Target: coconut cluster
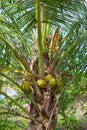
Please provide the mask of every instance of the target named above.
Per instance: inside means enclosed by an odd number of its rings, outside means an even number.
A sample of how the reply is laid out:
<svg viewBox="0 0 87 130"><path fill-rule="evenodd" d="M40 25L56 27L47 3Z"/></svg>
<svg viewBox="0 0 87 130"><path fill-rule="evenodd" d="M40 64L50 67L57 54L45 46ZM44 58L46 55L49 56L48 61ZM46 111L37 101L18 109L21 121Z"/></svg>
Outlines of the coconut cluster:
<svg viewBox="0 0 87 130"><path fill-rule="evenodd" d="M55 89L53 90L57 90L57 92L61 92L61 91L63 88L64 87L61 76L58 76L58 78L56 78L52 75L51 74L47 74L43 79L39 79L37 80L37 84L39 88L45 88L50 87ZM22 88L24 92L28 93L32 91L32 86L30 82L31 81L24 81L22 85Z"/></svg>
<svg viewBox="0 0 87 130"><path fill-rule="evenodd" d="M39 79L37 80L37 84L39 87L40 88L46 88L48 84L51 88L54 88L59 91L61 91L63 87L62 79L61 76L58 76L58 79L57 79L53 76L51 74L47 74L44 78L45 79Z"/></svg>

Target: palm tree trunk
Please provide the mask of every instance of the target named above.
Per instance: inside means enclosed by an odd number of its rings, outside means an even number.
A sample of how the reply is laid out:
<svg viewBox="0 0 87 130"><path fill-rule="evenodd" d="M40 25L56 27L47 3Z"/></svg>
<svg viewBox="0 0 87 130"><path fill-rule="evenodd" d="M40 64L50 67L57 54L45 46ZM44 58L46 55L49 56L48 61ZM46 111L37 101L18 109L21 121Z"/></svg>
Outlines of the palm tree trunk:
<svg viewBox="0 0 87 130"><path fill-rule="evenodd" d="M35 122L31 121L30 123L30 127L29 130L51 130L55 128L56 128L57 117L58 113L58 105L54 96L54 95L53 91L49 88L46 88L42 90L42 96L37 98L36 96L33 96L34 99L32 100L35 100L39 108L39 110L41 114L42 115L38 115L38 114L35 110L33 106L33 104L31 104L31 111L30 111L33 116L34 116L35 120Z"/></svg>

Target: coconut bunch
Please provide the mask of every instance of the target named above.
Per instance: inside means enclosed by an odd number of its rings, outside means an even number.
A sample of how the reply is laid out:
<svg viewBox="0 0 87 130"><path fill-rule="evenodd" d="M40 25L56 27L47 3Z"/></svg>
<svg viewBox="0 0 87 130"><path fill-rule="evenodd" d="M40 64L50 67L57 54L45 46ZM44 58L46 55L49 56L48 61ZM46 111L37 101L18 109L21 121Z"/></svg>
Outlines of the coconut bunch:
<svg viewBox="0 0 87 130"><path fill-rule="evenodd" d="M62 81L62 77L60 76L57 77L57 78L50 74L48 74L43 78L45 79L39 79L37 80L37 84L39 87L40 88L45 88L49 87L59 93L60 93L60 92L63 88L64 86Z"/></svg>
<svg viewBox="0 0 87 130"><path fill-rule="evenodd" d="M37 82L37 85L41 91L42 88L42 90L45 89L49 88L49 87L55 92L60 93L61 91L64 87L63 80L62 82L62 78L63 77L59 76L56 77L50 74L47 74L47 76L46 74L44 78L41 78L37 79L36 84ZM24 82L23 80L22 87L23 91L27 93L33 92L34 94L33 85L32 87L32 82L29 80L25 80Z"/></svg>

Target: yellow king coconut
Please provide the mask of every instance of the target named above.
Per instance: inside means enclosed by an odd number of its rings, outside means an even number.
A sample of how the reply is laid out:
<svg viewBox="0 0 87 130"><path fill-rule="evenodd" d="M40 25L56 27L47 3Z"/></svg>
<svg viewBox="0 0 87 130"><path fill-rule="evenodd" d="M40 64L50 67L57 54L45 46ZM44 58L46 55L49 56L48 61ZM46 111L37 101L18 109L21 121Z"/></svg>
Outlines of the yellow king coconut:
<svg viewBox="0 0 87 130"><path fill-rule="evenodd" d="M40 88L44 88L46 84L46 82L44 80L40 79L38 81L37 79L37 84Z"/></svg>

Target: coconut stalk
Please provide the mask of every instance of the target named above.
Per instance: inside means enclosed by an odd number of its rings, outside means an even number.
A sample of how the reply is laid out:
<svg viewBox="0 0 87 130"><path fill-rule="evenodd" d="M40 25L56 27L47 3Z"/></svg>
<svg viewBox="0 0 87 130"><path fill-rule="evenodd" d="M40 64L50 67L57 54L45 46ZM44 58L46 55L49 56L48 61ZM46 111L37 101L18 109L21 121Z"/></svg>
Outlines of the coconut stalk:
<svg viewBox="0 0 87 130"><path fill-rule="evenodd" d="M37 18L38 32L38 57L39 69L39 73L40 75L44 75L44 69L43 56L42 42L41 26L41 15L40 14L41 10L40 5L40 0L38 0L37 3Z"/></svg>
<svg viewBox="0 0 87 130"><path fill-rule="evenodd" d="M44 51L48 51L46 49L46 37L47 25L45 22L43 25L43 32L42 39L43 47Z"/></svg>

